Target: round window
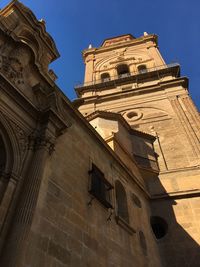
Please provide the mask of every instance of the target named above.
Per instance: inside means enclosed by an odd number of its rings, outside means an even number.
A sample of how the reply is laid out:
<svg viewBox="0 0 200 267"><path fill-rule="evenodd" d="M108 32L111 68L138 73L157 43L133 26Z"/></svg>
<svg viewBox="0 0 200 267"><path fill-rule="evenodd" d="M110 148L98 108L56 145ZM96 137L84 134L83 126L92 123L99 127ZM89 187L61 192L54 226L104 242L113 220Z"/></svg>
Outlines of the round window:
<svg viewBox="0 0 200 267"><path fill-rule="evenodd" d="M138 115L139 114L133 111L131 113L130 111L127 115L128 118L131 119L134 117L137 117Z"/></svg>
<svg viewBox="0 0 200 267"><path fill-rule="evenodd" d="M131 121L135 121L139 120L142 116L142 113L138 110L130 110L124 113L124 115L125 119Z"/></svg>
<svg viewBox="0 0 200 267"><path fill-rule="evenodd" d="M157 216L152 216L150 220L151 226L153 231L156 238L159 239L163 238L167 233L168 229L168 225L166 221L162 218Z"/></svg>

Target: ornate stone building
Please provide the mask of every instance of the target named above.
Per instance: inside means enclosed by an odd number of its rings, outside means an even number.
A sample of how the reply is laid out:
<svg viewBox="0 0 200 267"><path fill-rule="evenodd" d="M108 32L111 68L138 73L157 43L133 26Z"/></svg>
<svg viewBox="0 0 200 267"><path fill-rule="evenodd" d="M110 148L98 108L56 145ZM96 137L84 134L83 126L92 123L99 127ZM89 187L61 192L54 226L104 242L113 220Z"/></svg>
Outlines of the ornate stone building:
<svg viewBox="0 0 200 267"><path fill-rule="evenodd" d="M188 78L180 76L180 66L176 64L166 64L159 52L157 44L157 36L145 33L141 38L135 38L129 34L105 40L99 48L90 48L82 52L86 68L84 84L76 87L78 99L71 103L55 83L56 76L48 65L60 56L54 42L46 30L44 21L38 21L32 12L18 1L13 1L0 12L0 204L0 267L65 267L126 267L130 266L145 267L198 267L200 260L200 142L199 114L188 93Z"/></svg>

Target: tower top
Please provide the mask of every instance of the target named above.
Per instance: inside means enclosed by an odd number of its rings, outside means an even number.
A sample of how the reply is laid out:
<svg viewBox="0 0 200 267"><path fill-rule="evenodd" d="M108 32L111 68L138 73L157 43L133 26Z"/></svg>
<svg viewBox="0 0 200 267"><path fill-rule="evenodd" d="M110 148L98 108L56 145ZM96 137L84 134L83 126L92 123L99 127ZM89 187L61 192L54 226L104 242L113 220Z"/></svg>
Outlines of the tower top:
<svg viewBox="0 0 200 267"><path fill-rule="evenodd" d="M101 46L97 48L93 47L88 48L83 51L83 57L85 65L85 74L84 85L80 85L76 90L78 92L78 96L80 96L80 90L86 92L86 86L92 86L91 90L94 90L93 86L97 84L105 89L105 82L107 83L116 80L121 80L121 78L126 78L135 77L139 74L149 73L155 71L159 69L166 69L166 64L159 51L157 41L157 35L144 32L144 34L137 38L130 34L126 34L110 38L104 40ZM91 96L91 92L86 94Z"/></svg>
<svg viewBox="0 0 200 267"><path fill-rule="evenodd" d="M110 46L114 44L118 44L133 40L134 39L136 38L133 35L129 34L125 34L123 35L122 35L110 38L105 39L102 44L101 47L105 47Z"/></svg>

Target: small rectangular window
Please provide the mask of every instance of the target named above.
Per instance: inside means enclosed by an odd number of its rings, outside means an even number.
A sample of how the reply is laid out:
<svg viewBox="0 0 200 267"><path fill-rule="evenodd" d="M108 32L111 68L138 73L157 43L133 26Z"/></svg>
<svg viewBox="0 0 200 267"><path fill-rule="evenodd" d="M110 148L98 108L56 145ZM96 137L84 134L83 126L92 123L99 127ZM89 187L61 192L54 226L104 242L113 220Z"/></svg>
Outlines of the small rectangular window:
<svg viewBox="0 0 200 267"><path fill-rule="evenodd" d="M98 167L94 164L92 164L92 170L89 171L90 177L91 178L90 181L89 193L95 197L97 199L107 208L112 208L110 194L110 190L113 188L111 184L105 179L104 175Z"/></svg>

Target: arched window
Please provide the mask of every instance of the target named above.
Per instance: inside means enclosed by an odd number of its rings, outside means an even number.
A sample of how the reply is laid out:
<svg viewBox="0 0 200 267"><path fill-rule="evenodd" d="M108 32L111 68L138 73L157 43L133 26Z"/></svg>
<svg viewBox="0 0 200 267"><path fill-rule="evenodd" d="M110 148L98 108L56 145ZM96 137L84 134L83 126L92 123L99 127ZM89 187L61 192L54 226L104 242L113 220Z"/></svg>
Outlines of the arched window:
<svg viewBox="0 0 200 267"><path fill-rule="evenodd" d="M110 80L110 76L109 73L105 73L101 74L101 80L102 82L106 82Z"/></svg>
<svg viewBox="0 0 200 267"><path fill-rule="evenodd" d="M126 64L120 64L122 65L118 65L117 70L118 77L123 78L121 77L126 77L130 75L129 68Z"/></svg>
<svg viewBox="0 0 200 267"><path fill-rule="evenodd" d="M147 68L146 65L139 65L138 68L138 72L141 73L146 73L147 72Z"/></svg>
<svg viewBox="0 0 200 267"><path fill-rule="evenodd" d="M117 216L118 216L128 223L129 223L129 219L127 203L127 199L125 190L121 182L117 181L116 182L115 186L116 194L117 211Z"/></svg>

